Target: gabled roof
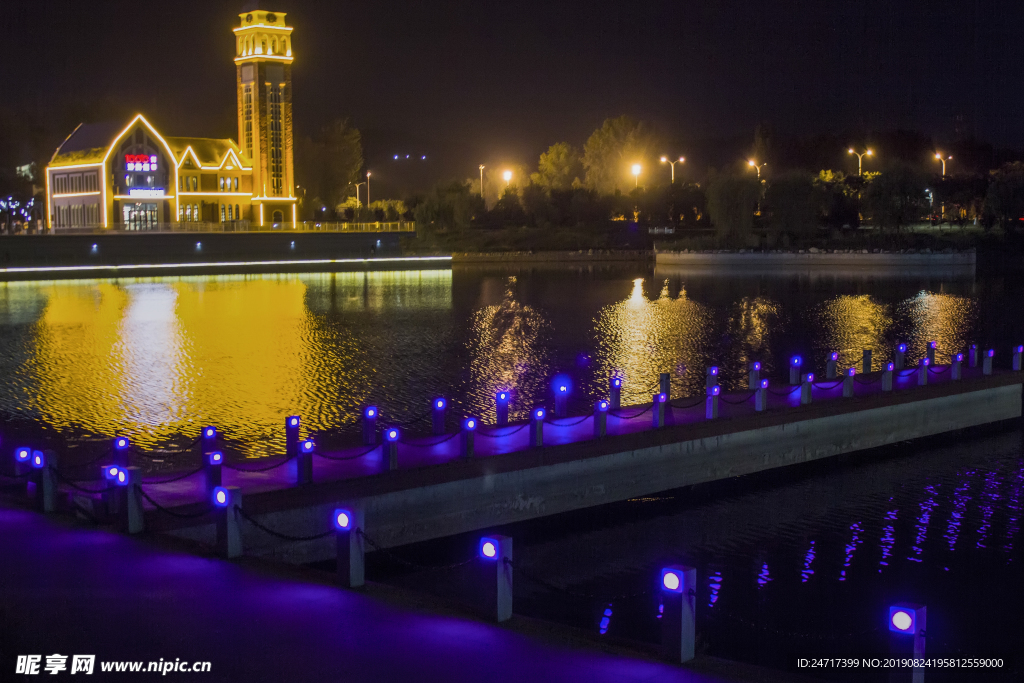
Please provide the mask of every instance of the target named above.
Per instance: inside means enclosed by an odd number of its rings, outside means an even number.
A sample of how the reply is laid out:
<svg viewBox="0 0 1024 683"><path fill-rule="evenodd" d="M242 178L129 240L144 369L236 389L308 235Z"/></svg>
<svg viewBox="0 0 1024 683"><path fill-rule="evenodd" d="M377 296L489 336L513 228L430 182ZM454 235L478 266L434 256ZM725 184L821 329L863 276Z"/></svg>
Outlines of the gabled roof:
<svg viewBox="0 0 1024 683"><path fill-rule="evenodd" d="M104 122L91 124L80 124L56 150L50 162L49 166L62 166L102 162L110 145L119 132L123 129L123 123L111 122Z"/></svg>
<svg viewBox="0 0 1024 683"><path fill-rule="evenodd" d="M251 164L234 141L230 139L222 139L179 137L169 137L165 139L174 153L176 161L180 167L187 155L198 167L207 168L220 168L228 164L247 169L251 168Z"/></svg>

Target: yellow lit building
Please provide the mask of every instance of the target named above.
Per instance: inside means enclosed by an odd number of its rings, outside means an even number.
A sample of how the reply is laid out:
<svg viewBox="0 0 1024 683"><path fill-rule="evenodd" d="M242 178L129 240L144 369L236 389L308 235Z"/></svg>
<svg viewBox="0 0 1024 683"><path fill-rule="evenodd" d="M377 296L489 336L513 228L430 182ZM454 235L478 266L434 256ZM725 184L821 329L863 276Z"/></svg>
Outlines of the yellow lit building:
<svg viewBox="0 0 1024 683"><path fill-rule="evenodd" d="M47 212L51 229L100 228L115 230L151 230L176 223L230 224L236 225L296 222L292 119L292 28L286 25L284 13L255 9L240 14L240 25L234 29L238 130L238 140L163 136L141 113L126 123L81 124L60 145L48 165L46 174Z"/></svg>

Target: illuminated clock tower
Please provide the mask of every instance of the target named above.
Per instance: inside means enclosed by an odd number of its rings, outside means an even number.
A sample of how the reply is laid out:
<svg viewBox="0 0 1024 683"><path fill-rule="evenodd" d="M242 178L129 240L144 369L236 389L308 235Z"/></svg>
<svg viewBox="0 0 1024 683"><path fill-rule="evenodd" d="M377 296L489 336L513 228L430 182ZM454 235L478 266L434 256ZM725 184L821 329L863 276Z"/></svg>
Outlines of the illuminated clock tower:
<svg viewBox="0 0 1024 683"><path fill-rule="evenodd" d="M286 25L285 13L256 9L259 3L253 2L251 11L240 13L241 24L234 29L236 41L237 91L239 146L252 162L252 221L261 224L295 221L295 193L293 160L292 81L291 71L293 60L292 28Z"/></svg>

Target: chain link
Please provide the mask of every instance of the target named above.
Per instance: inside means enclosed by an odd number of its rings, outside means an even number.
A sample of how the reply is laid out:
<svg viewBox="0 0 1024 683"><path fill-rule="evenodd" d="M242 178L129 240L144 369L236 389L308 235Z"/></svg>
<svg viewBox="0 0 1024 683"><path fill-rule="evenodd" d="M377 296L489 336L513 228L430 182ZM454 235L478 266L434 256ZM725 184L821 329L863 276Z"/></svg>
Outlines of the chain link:
<svg viewBox="0 0 1024 683"><path fill-rule="evenodd" d="M201 466L197 469L173 478L163 480L151 481L145 481L145 485L159 485L179 481L194 475L204 470L204 466Z"/></svg>
<svg viewBox="0 0 1024 683"><path fill-rule="evenodd" d="M253 473L259 473L269 471L285 464L297 456L293 455L286 458L282 461L273 465L263 468L250 469L246 468L241 468L224 463L224 467L240 472Z"/></svg>
<svg viewBox="0 0 1024 683"><path fill-rule="evenodd" d="M314 454L325 459L335 461L346 461L355 460L365 456L377 449L379 445L372 445L369 449L355 455L342 457L329 456L323 453L314 450Z"/></svg>
<svg viewBox="0 0 1024 683"><path fill-rule="evenodd" d="M258 529L270 535L283 540L292 541L310 541L322 539L335 533L333 529L320 534L309 536L293 536L281 533L268 528L247 514L242 508L235 506L233 511Z"/></svg>
<svg viewBox="0 0 1024 683"><path fill-rule="evenodd" d="M479 436L486 438L496 439L511 436L526 428L530 424L528 423L522 425L514 430L506 434L487 434L481 431L477 432Z"/></svg>
<svg viewBox="0 0 1024 683"><path fill-rule="evenodd" d="M196 519L207 515L212 511L212 507L205 510L199 513L177 513L159 504L139 485L138 490L143 498L153 505L156 510L172 517L184 519Z"/></svg>

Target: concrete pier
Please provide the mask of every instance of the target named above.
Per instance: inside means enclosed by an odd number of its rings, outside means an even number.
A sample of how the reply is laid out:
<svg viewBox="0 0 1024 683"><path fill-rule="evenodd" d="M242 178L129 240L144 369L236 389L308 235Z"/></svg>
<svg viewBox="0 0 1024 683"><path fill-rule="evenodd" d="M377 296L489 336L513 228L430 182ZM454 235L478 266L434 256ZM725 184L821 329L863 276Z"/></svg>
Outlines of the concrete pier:
<svg viewBox="0 0 1024 683"><path fill-rule="evenodd" d="M398 471L379 473L379 451L354 461L321 463L312 484L296 489L268 473L235 475L246 492L246 511L269 528L297 537L315 535L329 528L332 510L340 504L355 502L365 511L367 530L382 547L401 545L596 506L671 489L829 457L1021 416L1021 374L1004 372L985 377L975 368L961 381L951 381L943 368L935 368L931 384L918 388L912 371L895 377L893 392L880 392L881 373L858 377L856 396L843 399L841 382L821 385L812 404L800 405L799 387L782 388L770 397L768 411L755 412L750 392L730 395L718 420L703 420L704 404L675 408L667 426L652 430L645 406L630 407L608 417L608 437L592 439L593 425L586 421L573 426L545 423L544 448L525 449L526 431L514 426L494 431L505 436L477 439L477 458L457 458L458 440L449 440L450 450L418 455L414 446L400 453ZM242 527L246 554L274 555L291 562L331 559L337 551L333 538L285 543L247 524ZM213 518L183 520L150 510L146 527L213 544ZM165 504L186 515L209 505L185 484L164 494Z"/></svg>

